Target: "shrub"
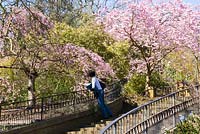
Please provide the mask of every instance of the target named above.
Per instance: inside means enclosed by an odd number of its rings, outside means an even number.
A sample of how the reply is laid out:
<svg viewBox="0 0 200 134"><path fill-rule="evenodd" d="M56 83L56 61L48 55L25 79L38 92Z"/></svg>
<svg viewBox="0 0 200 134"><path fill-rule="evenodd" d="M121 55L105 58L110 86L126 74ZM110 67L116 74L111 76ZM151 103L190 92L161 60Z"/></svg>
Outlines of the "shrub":
<svg viewBox="0 0 200 134"><path fill-rule="evenodd" d="M124 88L125 90L125 94L127 95L136 94L140 95L144 95L145 91L145 87L146 77L144 74L134 74L129 80L127 84L126 84ZM165 86L167 85L167 84L158 73L153 73L152 77L150 79L150 86L152 86L155 90L159 88L160 89L161 89Z"/></svg>
<svg viewBox="0 0 200 134"><path fill-rule="evenodd" d="M138 74L134 74L125 86L124 89L125 89L125 93L128 95L135 94L142 95L144 93L145 87L145 80L146 82L145 77L145 75Z"/></svg>
<svg viewBox="0 0 200 134"><path fill-rule="evenodd" d="M176 134L199 134L200 132L200 117L196 116L192 115L194 116L189 116L188 119L182 122L177 125L173 132L170 133ZM171 132L167 132L169 133Z"/></svg>
<svg viewBox="0 0 200 134"><path fill-rule="evenodd" d="M159 73L155 72L156 73L153 73L152 77L150 79L150 85L155 89L159 89L157 88L162 89L166 86L168 86L168 83L166 82L165 81L161 76Z"/></svg>

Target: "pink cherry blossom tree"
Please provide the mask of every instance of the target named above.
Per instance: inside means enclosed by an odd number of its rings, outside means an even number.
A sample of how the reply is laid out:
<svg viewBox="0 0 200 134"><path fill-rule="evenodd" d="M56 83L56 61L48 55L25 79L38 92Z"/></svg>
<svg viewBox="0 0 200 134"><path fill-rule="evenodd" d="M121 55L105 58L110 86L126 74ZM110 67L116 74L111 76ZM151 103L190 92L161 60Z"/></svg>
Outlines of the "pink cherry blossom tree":
<svg viewBox="0 0 200 134"><path fill-rule="evenodd" d="M12 7L8 9L6 7L5 10L4 16L5 17L1 18L1 23L0 30L1 28L0 37L1 50L0 52L1 58L6 59L13 59L13 63L9 66L0 66L2 68L18 69L24 72L28 79L28 99L34 100L29 104L34 106L35 94L35 80L39 75L42 70L41 68L45 68L46 66L45 62L47 58L46 58L49 53L48 51L44 51L46 46L45 38L48 33L47 31L53 26L49 19L40 12L35 9L31 8L23 7L20 8L16 7Z"/></svg>
<svg viewBox="0 0 200 134"><path fill-rule="evenodd" d="M151 88L149 84L151 75L153 71L155 71L157 67L164 58L179 45L183 43L186 39L182 35L183 30L180 26L185 25L181 22L188 16L184 14L189 9L185 8L186 5L180 0L168 1L164 3L157 4L150 0L145 0L137 3L129 2L125 2L123 7L119 9L114 9L109 12L104 12L100 14L97 20L105 26L105 30L119 40L128 40L130 44L130 48L129 57L131 57L130 63L132 66L132 70L139 72L146 73L146 86L145 88L147 92ZM133 56L136 52L137 57Z"/></svg>
<svg viewBox="0 0 200 134"><path fill-rule="evenodd" d="M76 47L75 45L69 44L62 45L58 44L52 44L49 39L50 37L48 31L53 27L53 23L49 19L36 9L24 7L25 8L18 8L14 7L9 10L10 12L6 13L5 17L1 20L0 27L1 30L0 35L0 41L1 49L0 54L2 59L12 59L13 63L8 66L0 66L0 68L5 68L22 70L28 79L28 99L34 100L29 105L35 105L35 100L36 96L35 91L35 82L38 77L48 71L53 66L55 70L53 71L63 72L67 69L73 68L83 73L85 77L88 69L95 69L99 75L104 77L113 75L113 71L109 65L98 55L88 50L81 47ZM58 67L62 66L62 68Z"/></svg>

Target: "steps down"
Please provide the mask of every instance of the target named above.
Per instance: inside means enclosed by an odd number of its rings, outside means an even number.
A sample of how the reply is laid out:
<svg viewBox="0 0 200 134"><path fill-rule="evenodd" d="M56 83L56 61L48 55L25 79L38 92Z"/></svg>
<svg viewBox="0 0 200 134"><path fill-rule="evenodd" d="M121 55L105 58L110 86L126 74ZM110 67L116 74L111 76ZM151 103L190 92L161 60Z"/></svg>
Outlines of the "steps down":
<svg viewBox="0 0 200 134"><path fill-rule="evenodd" d="M100 133L101 128L102 129L107 125L113 120L116 118L110 118L108 119L101 120L98 122L92 122L92 123L88 125L83 127L76 130L71 131L67 132L64 133L67 134L96 134Z"/></svg>

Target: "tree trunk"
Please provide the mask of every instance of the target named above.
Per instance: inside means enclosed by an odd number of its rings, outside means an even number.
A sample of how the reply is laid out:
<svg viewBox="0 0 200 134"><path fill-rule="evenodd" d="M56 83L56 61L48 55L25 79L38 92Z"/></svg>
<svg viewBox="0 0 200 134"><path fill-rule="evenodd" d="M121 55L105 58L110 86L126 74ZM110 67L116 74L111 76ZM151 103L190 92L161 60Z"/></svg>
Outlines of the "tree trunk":
<svg viewBox="0 0 200 134"><path fill-rule="evenodd" d="M30 75L29 73L28 80L28 95L29 105L30 107L34 107L36 103L35 87L35 80L37 76L31 73Z"/></svg>
<svg viewBox="0 0 200 134"><path fill-rule="evenodd" d="M196 76L195 74L196 78L195 79L197 80L194 82L198 82L199 78L199 70L198 61L198 57L195 57L196 61L196 72L195 70Z"/></svg>
<svg viewBox="0 0 200 134"><path fill-rule="evenodd" d="M145 95L148 96L149 92L148 94L148 91L150 87L150 83L149 85L150 79L150 78L148 74L146 76L145 91Z"/></svg>
<svg viewBox="0 0 200 134"><path fill-rule="evenodd" d="M149 70L146 75L146 79L145 90L145 96L152 97L150 98L154 97L154 92L153 87L150 86L150 81L151 73ZM151 89L151 93L150 91Z"/></svg>

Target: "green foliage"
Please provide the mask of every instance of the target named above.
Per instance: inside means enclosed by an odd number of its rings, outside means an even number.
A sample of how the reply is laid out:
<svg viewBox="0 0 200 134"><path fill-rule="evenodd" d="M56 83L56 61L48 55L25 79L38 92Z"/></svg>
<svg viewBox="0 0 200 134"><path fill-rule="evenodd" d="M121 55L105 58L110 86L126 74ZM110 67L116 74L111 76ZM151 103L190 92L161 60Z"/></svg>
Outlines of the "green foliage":
<svg viewBox="0 0 200 134"><path fill-rule="evenodd" d="M150 85L155 89L159 89L157 88L161 89L165 87L166 86L168 86L168 82L167 84L165 81L158 72L157 72L153 73L153 74L150 79Z"/></svg>
<svg viewBox="0 0 200 134"><path fill-rule="evenodd" d="M0 96L4 98L5 101L12 101L23 100L27 99L27 81L26 77L22 71L11 69L4 69L2 68L0 72L0 78L1 76L0 85Z"/></svg>
<svg viewBox="0 0 200 134"><path fill-rule="evenodd" d="M144 93L145 89L145 84L146 78L145 80L145 75L139 74L134 74L125 86L124 89L125 87L125 91L127 95L136 94L142 95Z"/></svg>
<svg viewBox="0 0 200 134"><path fill-rule="evenodd" d="M75 8L76 5L71 1L60 0L52 1L46 0L48 1L34 0L36 1L31 1L33 5L53 20L60 21L68 21L66 22L71 23L73 24L76 19L79 15L80 14Z"/></svg>
<svg viewBox="0 0 200 134"><path fill-rule="evenodd" d="M0 68L0 75L1 77L5 77L8 76L13 77L13 70L8 68L7 69L5 68ZM10 58L6 58L4 59L0 59L0 66L11 66L13 63L14 59Z"/></svg>
<svg viewBox="0 0 200 134"><path fill-rule="evenodd" d="M36 92L36 97L50 95L55 93L66 92L70 91L70 88L73 87L74 83L75 83L75 79L74 77L70 77L69 73L73 76L74 74L71 73L71 72L59 73L56 71L60 71L63 69L61 68L55 68L55 66L51 66L48 72L43 73L43 74L36 78L35 86ZM28 99L27 96L27 89L28 79L25 74L22 70L9 69L5 68L1 68L0 71L0 78L6 79L5 80L5 82L1 80L0 81L0 96L4 97L6 101L13 101L24 100ZM11 65L14 60L10 59L6 59L6 60L1 59L1 63L0 65L9 66Z"/></svg>
<svg viewBox="0 0 200 134"><path fill-rule="evenodd" d="M125 86L125 91L127 95L135 94L142 95L145 93L145 89L146 77L144 74L134 74ZM156 89L160 88L161 90L164 86L168 85L167 84L158 73L153 73L151 78L150 79L150 86L151 86L155 89Z"/></svg>
<svg viewBox="0 0 200 134"><path fill-rule="evenodd" d="M20 100L24 100L27 98L25 97L27 94L27 90L25 90L26 82L25 78L24 73L18 70L7 68L0 68L0 96L4 98L6 102L7 101L13 101ZM11 66L15 60L13 59L15 58L8 58L0 59L0 66Z"/></svg>
<svg viewBox="0 0 200 134"><path fill-rule="evenodd" d="M167 79L171 81L171 82L182 81L182 80L193 81L197 78L195 78L197 72L196 68L196 64L195 59L193 55L189 49L187 48L182 48L178 50L169 54L166 58L164 64L165 64L164 69L164 75L166 78Z"/></svg>
<svg viewBox="0 0 200 134"><path fill-rule="evenodd" d="M63 44L72 43L85 48L94 52L103 57L106 61L112 57L114 55L109 51L107 50L107 46L109 46L113 41L111 37L110 37L104 32L102 27L92 23L86 24L81 26L77 28L72 27L64 23L56 23L53 30L51 32L51 42L54 43L59 44Z"/></svg>
<svg viewBox="0 0 200 134"><path fill-rule="evenodd" d="M49 72L44 75L36 79L36 87L37 91L36 89L37 94L41 97L42 96L53 95L51 94L58 93L67 92L71 91L71 86L72 88L75 83L75 79L72 79L74 78L68 76L67 74Z"/></svg>
<svg viewBox="0 0 200 134"><path fill-rule="evenodd" d="M108 50L115 55L109 60L109 62L114 70L116 71L116 75L119 79L123 79L124 78L128 75L130 67L129 62L127 55L129 51L129 46L128 42L115 42L117 43L112 44L114 45L108 46Z"/></svg>
<svg viewBox="0 0 200 134"><path fill-rule="evenodd" d="M77 27L78 26L79 26L87 20L94 16L94 12L98 10L97 7L98 7L100 3L93 0L94 1L88 0L90 1L74 0L58 0L51 2L53 1L45 0L34 0L36 1L31 1L31 5L32 4L46 15L52 20L54 20L58 22L64 22L71 26ZM23 3L25 3L24 1Z"/></svg>
<svg viewBox="0 0 200 134"><path fill-rule="evenodd" d="M196 116L189 116L188 119L182 122L177 125L175 131L174 129L173 134L199 134L200 132L200 117Z"/></svg>

